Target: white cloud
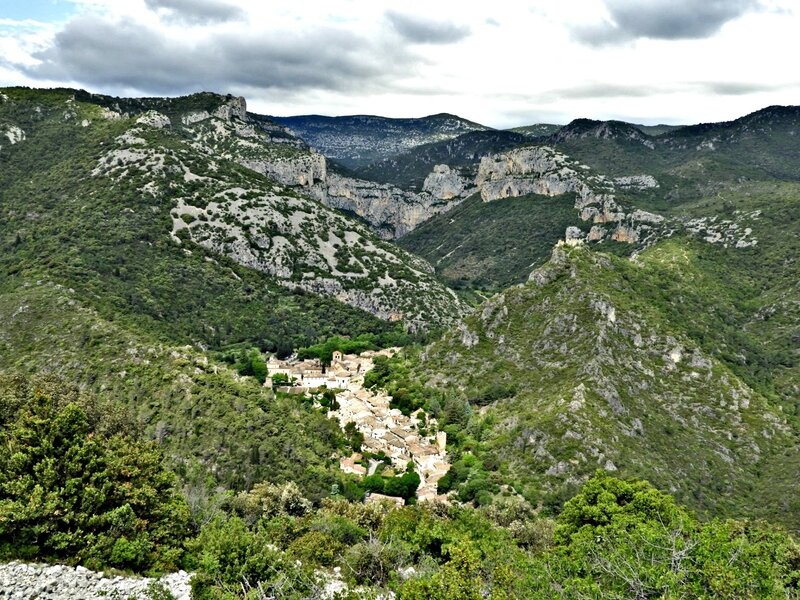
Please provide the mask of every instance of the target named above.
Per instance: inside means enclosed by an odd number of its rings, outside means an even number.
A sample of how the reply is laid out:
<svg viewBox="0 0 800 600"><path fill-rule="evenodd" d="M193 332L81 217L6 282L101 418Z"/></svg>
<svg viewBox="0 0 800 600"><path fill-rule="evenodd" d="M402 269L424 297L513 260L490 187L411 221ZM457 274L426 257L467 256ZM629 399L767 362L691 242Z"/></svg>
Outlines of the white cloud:
<svg viewBox="0 0 800 600"><path fill-rule="evenodd" d="M795 103L800 78L786 67L788 58L800 54L800 20L788 0L734 0L732 4L715 0L639 0L633 5L630 0L540 0L531 3L503 0L486 3L410 0L399 9L387 0L323 2L319 0L201 0L73 0L77 13L66 24L0 20L0 77L7 83L35 85L78 85L101 93L174 95L200 89L245 94L252 110L270 114L337 114L376 113L392 116L417 116L447 111L494 126L509 126L544 120L565 122L575 117L620 118L648 122L693 122L733 118L766 105ZM591 46L575 38L578 31L616 35L615 44Z"/></svg>

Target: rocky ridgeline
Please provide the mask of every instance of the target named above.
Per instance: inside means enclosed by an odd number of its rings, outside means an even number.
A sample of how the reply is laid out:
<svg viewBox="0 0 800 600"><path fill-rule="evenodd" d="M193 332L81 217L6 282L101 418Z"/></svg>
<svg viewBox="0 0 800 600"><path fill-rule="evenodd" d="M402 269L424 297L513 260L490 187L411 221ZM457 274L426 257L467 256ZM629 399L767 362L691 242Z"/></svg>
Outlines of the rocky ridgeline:
<svg viewBox="0 0 800 600"><path fill-rule="evenodd" d="M404 231L429 215L433 197L428 193L417 202L400 202L393 189L328 173L325 159L279 127L247 113L243 98L221 98L217 109L164 113L151 108L135 115L132 125L114 139L91 173L93 177L109 180L112 185L124 180L154 204L171 203L172 240L179 245L188 240L248 267L271 274L281 285L335 298L387 320L401 320L414 330L449 324L463 312L463 306L454 293L435 280L430 264L378 239L371 229L324 204L357 212L372 211L373 225L383 219L390 238L396 230ZM232 162L268 176L276 183L252 176ZM440 187L446 184L448 173L442 171ZM447 193L453 195L454 184L448 183ZM393 222L387 215L391 209L396 218Z"/></svg>
<svg viewBox="0 0 800 600"><path fill-rule="evenodd" d="M223 156L317 200L332 208L352 212L368 222L382 238L391 239L404 235L432 216L450 209L454 203L464 199L474 191L472 184L445 165L437 166L429 176L421 193L410 192L390 185L339 175L328 170L326 158L287 133L285 128L266 119L247 113L243 98L232 98L212 113L194 113L181 117L182 124L195 130L197 149L221 148ZM164 126L164 121L152 115L140 123L158 127Z"/></svg>
<svg viewBox="0 0 800 600"><path fill-rule="evenodd" d="M146 600L169 597L165 594L170 593L175 600L191 600L190 574L182 571L156 579L139 577L107 576L101 572L94 572L79 566L28 564L15 562L0 565L0 598L27 600Z"/></svg>
<svg viewBox="0 0 800 600"><path fill-rule="evenodd" d="M611 179L592 173L590 168L547 146L535 146L522 148L482 158L475 182L485 202L532 193L549 196L555 196L573 192L576 196L575 205L582 221L590 221L593 225L589 233L585 235L578 227L570 227L566 239L573 244L577 241L600 241L609 237L615 241L631 243L643 241L665 219L659 215L640 210L627 212L616 202L615 193L617 188L641 190L658 186L658 182L651 175L636 175Z"/></svg>

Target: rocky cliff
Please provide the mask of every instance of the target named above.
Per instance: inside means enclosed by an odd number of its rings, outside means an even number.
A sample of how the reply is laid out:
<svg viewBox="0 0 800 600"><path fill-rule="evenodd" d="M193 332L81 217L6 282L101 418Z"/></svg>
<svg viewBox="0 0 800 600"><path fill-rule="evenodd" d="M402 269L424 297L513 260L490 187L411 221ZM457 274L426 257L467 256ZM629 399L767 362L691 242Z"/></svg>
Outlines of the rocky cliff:
<svg viewBox="0 0 800 600"><path fill-rule="evenodd" d="M469 195L471 188L468 183L443 164L438 171L433 172L426 181L426 190L421 193L409 192L387 184L383 184L331 174L327 178L325 185L308 191L330 207L354 213L368 222L384 238L391 239L403 236L436 214L449 210Z"/></svg>
<svg viewBox="0 0 800 600"><path fill-rule="evenodd" d="M453 293L435 280L430 264L378 239L369 228L342 213L330 209L325 203L373 217L374 224L388 231L387 237L402 233L445 205L427 193L413 197L378 185L328 174L324 157L262 119L249 116L242 98L216 97L217 107L182 112L176 107L148 106L144 113L116 113L122 132L108 142L91 175L103 184L134 190L150 201L171 200L171 239L191 252L193 243L228 257L245 266L267 273L287 287L332 297L385 319L403 321L413 329L442 325L457 317L464 308Z"/></svg>
<svg viewBox="0 0 800 600"><path fill-rule="evenodd" d="M650 236L654 229L664 221L664 217L641 210L626 211L618 203L615 195L616 187L640 189L658 187L658 182L650 175L640 174L617 178L612 180L595 173L587 166L548 146L532 146L482 158L475 182L485 202L531 194L558 196L571 192L576 195L575 209L579 211L580 220L593 223L588 235L576 227L571 227L567 241L600 241L610 234L610 240L633 243Z"/></svg>

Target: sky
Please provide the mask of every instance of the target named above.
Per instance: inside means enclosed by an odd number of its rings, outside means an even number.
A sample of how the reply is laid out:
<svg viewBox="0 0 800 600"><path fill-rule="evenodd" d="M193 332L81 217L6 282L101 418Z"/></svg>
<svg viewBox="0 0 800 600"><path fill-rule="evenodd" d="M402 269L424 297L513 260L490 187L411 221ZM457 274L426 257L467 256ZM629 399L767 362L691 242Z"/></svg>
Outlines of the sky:
<svg viewBox="0 0 800 600"><path fill-rule="evenodd" d="M135 0L0 0L0 86L75 87L118 96L174 96L204 90L245 96L252 112L274 115L319 114L331 115L372 114L394 117L417 117L446 111L499 129L537 123L566 123L574 118L617 119L646 124L681 124L729 120L773 104L800 104L800 71L794 67L800 52L800 4L795 0L499 0L477 2L442 0Z"/></svg>

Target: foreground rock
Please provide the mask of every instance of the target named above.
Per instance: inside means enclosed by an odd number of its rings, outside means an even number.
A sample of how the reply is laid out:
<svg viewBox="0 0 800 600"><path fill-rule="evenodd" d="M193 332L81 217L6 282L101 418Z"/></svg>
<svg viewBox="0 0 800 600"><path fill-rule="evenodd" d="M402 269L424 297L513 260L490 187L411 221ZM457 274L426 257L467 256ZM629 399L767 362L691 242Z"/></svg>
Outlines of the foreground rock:
<svg viewBox="0 0 800 600"><path fill-rule="evenodd" d="M143 600L160 597L167 591L177 600L190 600L191 596L190 582L192 575L182 571L157 578L106 576L101 572L94 572L79 566L28 564L15 562L0 565L0 598L51 600L71 600L75 599L90 600L100 599Z"/></svg>

